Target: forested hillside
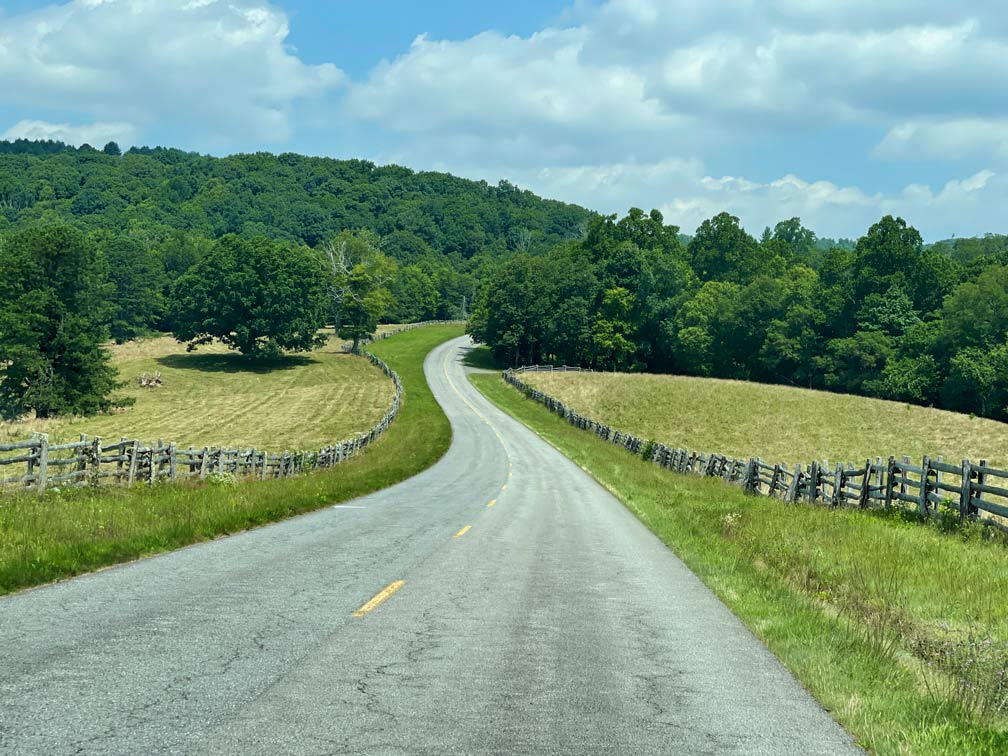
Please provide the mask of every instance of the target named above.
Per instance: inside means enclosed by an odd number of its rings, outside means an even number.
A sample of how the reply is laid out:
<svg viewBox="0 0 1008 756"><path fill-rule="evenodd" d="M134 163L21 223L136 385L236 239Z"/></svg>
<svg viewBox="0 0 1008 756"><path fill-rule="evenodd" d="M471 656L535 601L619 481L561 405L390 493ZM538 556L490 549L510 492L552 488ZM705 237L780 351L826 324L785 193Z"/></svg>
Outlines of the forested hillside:
<svg viewBox="0 0 1008 756"><path fill-rule="evenodd" d="M765 230L759 241L747 233L736 218L724 212L706 221L684 245L677 227L666 225L660 213L633 209L626 218L595 218L583 240L566 242L544 257L514 256L495 272L478 298L469 330L491 346L498 360L508 364L555 361L607 369L679 373L798 385L943 407L1001 419L1008 417L1008 248L1002 236L944 242L926 247L919 233L902 219L885 216L853 244L843 240L826 248L796 217Z"/></svg>
<svg viewBox="0 0 1008 756"><path fill-rule="evenodd" d="M379 235L382 252L400 265L398 306L386 314L389 320L411 320L459 315L464 296L471 300L480 265L509 250L541 251L580 233L591 213L579 207L539 198L504 181L497 185L361 161L259 153L217 158L165 148L134 148L123 154L113 142L100 151L85 145L78 149L58 142L0 142L0 233L42 224L67 223L87 233L97 246L129 247L131 255L149 254L170 280L183 272L208 249L208 242L231 233L247 238L262 236L315 249L344 230L366 229Z"/></svg>

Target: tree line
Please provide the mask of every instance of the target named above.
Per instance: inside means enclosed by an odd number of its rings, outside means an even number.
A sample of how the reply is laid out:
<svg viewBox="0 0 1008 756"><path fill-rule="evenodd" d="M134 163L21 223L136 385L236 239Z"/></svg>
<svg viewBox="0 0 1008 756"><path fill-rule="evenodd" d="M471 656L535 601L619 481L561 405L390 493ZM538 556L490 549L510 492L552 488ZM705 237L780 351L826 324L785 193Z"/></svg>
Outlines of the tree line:
<svg viewBox="0 0 1008 756"><path fill-rule="evenodd" d="M615 216L593 218L583 239L564 242L544 255L516 255L502 263L479 290L469 327L475 339L486 342L502 364L555 362L612 370L635 370L782 383L930 405L1002 419L1008 415L1008 237L990 235L981 239L950 240L926 247L918 231L901 219L885 215L854 243L825 246L796 218L783 221L754 238L727 212L704 221L688 242L653 209L649 215L636 208L620 219Z"/></svg>

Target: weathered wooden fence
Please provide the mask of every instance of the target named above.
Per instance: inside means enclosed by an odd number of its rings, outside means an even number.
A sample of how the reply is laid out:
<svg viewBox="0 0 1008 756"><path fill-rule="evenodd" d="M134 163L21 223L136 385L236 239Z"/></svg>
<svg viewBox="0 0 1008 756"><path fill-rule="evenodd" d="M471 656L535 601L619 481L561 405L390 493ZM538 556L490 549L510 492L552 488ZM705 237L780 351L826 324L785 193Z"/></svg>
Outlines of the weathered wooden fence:
<svg viewBox="0 0 1008 756"><path fill-rule="evenodd" d="M228 474L266 479L287 477L312 470L331 467L355 456L377 440L388 428L399 413L403 391L399 377L383 360L368 352L361 353L394 381L395 393L391 407L369 431L318 450L273 452L251 448L184 447L177 443L159 441L148 443L122 437L117 443L81 435L78 441L51 445L46 434L37 434L28 440L0 445L0 489L42 492L51 487L110 484L131 485L139 482L176 481L188 479L204 479L213 474ZM403 326L383 332L367 343L428 325L455 324L460 321L428 321Z"/></svg>
<svg viewBox="0 0 1008 756"><path fill-rule="evenodd" d="M986 514L1008 519L1008 472L990 467L984 459L975 464L967 459L957 463L947 463L940 457L924 456L920 464L913 464L907 456L867 459L862 463L838 463L831 466L827 461L814 461L810 464L769 464L758 458L735 458L721 454L690 451L643 439L583 416L555 398L522 381L519 375L526 372L582 371L578 368L533 366L504 371L505 381L572 424L667 469L679 472L719 478L741 486L748 492L777 498L790 503L802 501L837 507L911 507L926 519L938 512L941 505L958 514L959 520L976 519L1006 530L1005 523L985 518Z"/></svg>

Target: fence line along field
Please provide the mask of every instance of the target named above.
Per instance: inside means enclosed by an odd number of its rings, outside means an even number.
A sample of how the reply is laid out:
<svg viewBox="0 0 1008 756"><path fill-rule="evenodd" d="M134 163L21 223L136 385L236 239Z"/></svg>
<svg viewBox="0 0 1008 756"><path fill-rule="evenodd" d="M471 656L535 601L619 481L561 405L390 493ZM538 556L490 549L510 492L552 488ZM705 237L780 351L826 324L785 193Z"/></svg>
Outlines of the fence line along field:
<svg viewBox="0 0 1008 756"><path fill-rule="evenodd" d="M889 401L791 387L728 380L652 374L528 372L521 377L526 383L560 400L579 413L623 431L670 445L746 458L751 456L782 463L817 460L862 463L868 458L908 455L918 466L924 455L956 462L964 458L986 461L995 468L1008 469L1008 424L947 411Z"/></svg>
<svg viewBox="0 0 1008 756"><path fill-rule="evenodd" d="M788 464L778 461L771 464L754 455L740 455L711 450L704 452L682 448L661 439L648 439L626 428L600 420L525 380L527 375L578 376L584 382L597 374L577 368L532 366L504 372L504 380L571 423L662 467L682 473L692 473L740 484L746 491L778 498L791 503L800 501L819 502L835 508L851 505L863 508L882 506L886 509L910 507L926 519L933 515L956 516L960 522L977 519L1008 532L1008 471L992 466L987 459L946 460L943 455L923 454L919 467L908 455L868 458L861 462L836 462L834 466L820 457L813 457L812 462Z"/></svg>
<svg viewBox="0 0 1008 756"><path fill-rule="evenodd" d="M393 399L394 385L379 369L362 358L341 352L342 342L333 337L323 349L262 364L252 362L216 343L190 353L169 335L110 347L120 378L128 384L120 394L135 398L135 405L103 416L44 419L27 418L16 422L0 422L0 444L21 441L36 433L46 433L51 444L78 440L80 433L114 442L124 437L153 441L161 439L199 446L263 448L271 450L317 448L368 430L386 412ZM161 386L141 387L141 377L159 375Z"/></svg>

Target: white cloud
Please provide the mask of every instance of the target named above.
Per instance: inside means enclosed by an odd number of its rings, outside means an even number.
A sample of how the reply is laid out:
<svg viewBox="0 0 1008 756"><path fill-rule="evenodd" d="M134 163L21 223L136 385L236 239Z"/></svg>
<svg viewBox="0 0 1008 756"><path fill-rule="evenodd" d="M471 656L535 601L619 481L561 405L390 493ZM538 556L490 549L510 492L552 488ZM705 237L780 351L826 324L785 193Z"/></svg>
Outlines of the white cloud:
<svg viewBox="0 0 1008 756"><path fill-rule="evenodd" d="M1004 186L999 176L977 173L978 165L953 164L960 177L935 190L908 175L905 189L894 189L877 158L981 157L980 165L998 166L997 156L1008 151L1008 106L1001 93L1008 74L1008 25L1001 3L982 0L958 7L938 0L764 0L722 0L700 4L690 0L610 0L597 7L578 5L566 17L570 25L520 37L487 33L455 42L420 37L404 55L376 67L368 78L351 86L345 103L347 116L375 125L395 145L385 153L400 162L489 178L500 174L540 192L610 212L656 205L686 230L725 208L756 229L796 214L825 235L855 235L894 207L932 236L998 229ZM829 145L824 129L861 130L860 142L823 147L836 152L804 170L802 154L792 157L791 142ZM756 162L764 175L716 175L703 168L725 151L740 155L748 149L771 157ZM829 181L830 162L863 163L866 179L857 183ZM877 133L875 153L864 148L865 133Z"/></svg>
<svg viewBox="0 0 1008 756"><path fill-rule="evenodd" d="M231 145L244 139L282 141L292 133L291 110L297 99L322 97L341 84L344 74L333 65L309 66L290 53L284 44L289 32L285 14L264 2L255 0L76 0L5 19L0 31L0 79L8 83L0 94L0 103L12 108L81 113L82 120L131 124L141 134L166 126L205 145Z"/></svg>
<svg viewBox="0 0 1008 756"><path fill-rule="evenodd" d="M64 123L58 124L35 120L22 120L0 134L0 140L28 139L33 140L54 140L77 146L87 143L99 149L110 141L114 141L124 148L133 145L137 131L129 124L121 123L95 123L76 126Z"/></svg>
<svg viewBox="0 0 1008 756"><path fill-rule="evenodd" d="M764 184L741 177L709 175L701 162L670 159L656 164L629 163L545 169L520 176L522 183L550 196L563 196L604 211L621 213L633 205L647 210L657 206L669 221L690 234L704 220L722 211L727 211L740 217L744 225L754 233L785 218L799 216L822 235L848 235L851 228L863 230L883 214L884 196L867 194L858 188L839 186L827 181L809 182L791 174Z"/></svg>
<svg viewBox="0 0 1008 756"><path fill-rule="evenodd" d="M892 159L904 159L927 158L954 161L967 157L982 156L1003 161L1008 160L1008 117L979 118L979 117L944 120L909 120L891 128L873 151L877 156Z"/></svg>
<svg viewBox="0 0 1008 756"><path fill-rule="evenodd" d="M825 180L808 181L791 173L764 183L740 177L711 175L700 161L671 159L653 164L628 163L545 168L511 175L516 182L548 196L558 196L608 212L624 213L631 206L660 209L669 223L677 224L685 233L691 233L706 219L724 210L738 217L750 232L757 235L764 227L786 218L797 216L823 237L858 236L885 214L901 215L931 240L945 238L954 232L959 235L982 234L993 229L991 209L1008 205L1008 177L986 169L960 179L952 179L936 190L924 184L911 184L893 193L867 192L857 186L841 185Z"/></svg>

